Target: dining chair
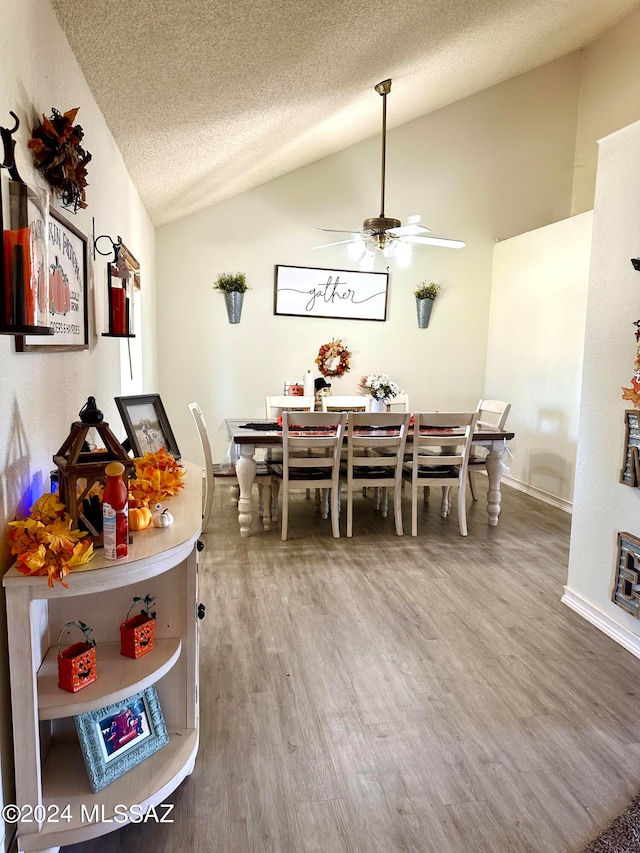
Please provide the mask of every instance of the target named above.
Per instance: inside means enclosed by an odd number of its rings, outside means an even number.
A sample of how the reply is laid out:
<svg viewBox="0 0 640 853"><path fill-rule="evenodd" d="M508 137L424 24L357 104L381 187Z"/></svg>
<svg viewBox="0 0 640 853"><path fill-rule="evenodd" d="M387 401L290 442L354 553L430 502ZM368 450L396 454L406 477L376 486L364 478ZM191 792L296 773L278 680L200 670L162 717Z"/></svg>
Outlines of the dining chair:
<svg viewBox="0 0 640 853"><path fill-rule="evenodd" d="M374 487L383 489L382 512L383 517L387 515L388 487L394 487L394 510L396 534L403 535L403 525L401 504L402 471L405 448L411 413L393 413L353 412L348 417L347 457L341 468L347 483L347 537L351 537L353 532L353 500L355 487Z"/></svg>
<svg viewBox="0 0 640 853"><path fill-rule="evenodd" d="M223 483L234 487L231 502L237 504L238 500L238 482L234 465L222 465L213 463L211 446L204 416L198 402L192 402L188 405L195 422L201 443L204 459L203 480L204 480L202 517L202 533L206 532L210 519L216 482ZM269 508L271 504L271 474L267 466L263 463L257 463L257 468L255 481L258 487L261 516L264 511L264 498Z"/></svg>
<svg viewBox="0 0 640 853"><path fill-rule="evenodd" d="M352 412L359 411L363 412L368 411L370 396L356 395L331 395L321 398L322 412L337 412L341 411Z"/></svg>
<svg viewBox="0 0 640 853"><path fill-rule="evenodd" d="M478 419L475 429L494 429L501 430L505 428L506 421L512 404L502 401L481 399L477 405ZM473 501L477 501L476 482L476 470L479 465L484 469L488 451L484 447L472 444L469 460L468 476L470 489Z"/></svg>
<svg viewBox="0 0 640 853"><path fill-rule="evenodd" d="M412 536L416 536L418 523L417 514L419 486L441 485L443 489L441 515L447 517L450 511L450 490L452 486L458 486L458 521L461 535L467 536L466 509L466 483L471 442L478 417L478 411L469 413L417 412L414 416L412 459L405 461L403 468L403 478L411 483Z"/></svg>
<svg viewBox="0 0 640 853"><path fill-rule="evenodd" d="M269 464L277 494L282 483L281 540L286 541L288 536L289 497L291 489L321 489L327 497L329 489L333 538L340 538L339 499L340 475L340 460L347 415L342 413L288 412L282 412L283 430L283 462ZM329 500L322 500L322 518L327 519L329 511Z"/></svg>
<svg viewBox="0 0 640 853"><path fill-rule="evenodd" d="M403 412L403 413L410 412L409 403L409 395L404 393L397 395L389 400L387 407L388 411Z"/></svg>
<svg viewBox="0 0 640 853"><path fill-rule="evenodd" d="M265 397L265 415L267 419L279 418L283 411L314 411L314 405L315 401L313 396L273 395Z"/></svg>

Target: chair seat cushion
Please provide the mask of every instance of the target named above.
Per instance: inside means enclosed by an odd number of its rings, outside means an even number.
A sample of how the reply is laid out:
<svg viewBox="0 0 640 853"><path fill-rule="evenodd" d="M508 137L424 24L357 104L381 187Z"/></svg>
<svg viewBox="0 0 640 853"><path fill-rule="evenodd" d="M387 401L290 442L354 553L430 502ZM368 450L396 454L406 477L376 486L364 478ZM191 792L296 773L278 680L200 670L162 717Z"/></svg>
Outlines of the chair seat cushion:
<svg viewBox="0 0 640 853"><path fill-rule="evenodd" d="M387 477L391 479L395 476L395 466L356 466L354 465L352 470L354 478L363 479L375 479L383 477ZM341 469L345 474L348 470L346 465L342 464Z"/></svg>
<svg viewBox="0 0 640 853"><path fill-rule="evenodd" d="M289 467L289 480L326 480L331 478L331 469L327 467L314 468L314 467L295 468ZM284 475L282 464L269 464L269 469L272 475L282 479Z"/></svg>
<svg viewBox="0 0 640 853"><path fill-rule="evenodd" d="M486 456L480 456L474 454L469 457L468 465L485 465L486 461Z"/></svg>
<svg viewBox="0 0 640 853"><path fill-rule="evenodd" d="M437 477L446 478L458 477L460 472L459 466L418 466L418 476L420 477L439 478ZM403 465L403 472L411 475L413 470L413 466Z"/></svg>

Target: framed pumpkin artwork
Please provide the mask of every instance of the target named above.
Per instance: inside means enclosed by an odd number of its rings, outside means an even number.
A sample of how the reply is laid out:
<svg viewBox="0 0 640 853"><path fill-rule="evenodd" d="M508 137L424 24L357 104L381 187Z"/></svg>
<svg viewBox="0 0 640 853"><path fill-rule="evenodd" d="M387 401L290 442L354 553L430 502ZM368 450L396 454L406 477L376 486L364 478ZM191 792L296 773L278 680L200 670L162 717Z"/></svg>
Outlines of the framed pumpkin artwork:
<svg viewBox="0 0 640 853"><path fill-rule="evenodd" d="M54 209L50 209L48 225L49 315L53 334L45 336L33 335L16 336L16 352L48 352L88 349L89 344L87 238L72 224Z"/></svg>

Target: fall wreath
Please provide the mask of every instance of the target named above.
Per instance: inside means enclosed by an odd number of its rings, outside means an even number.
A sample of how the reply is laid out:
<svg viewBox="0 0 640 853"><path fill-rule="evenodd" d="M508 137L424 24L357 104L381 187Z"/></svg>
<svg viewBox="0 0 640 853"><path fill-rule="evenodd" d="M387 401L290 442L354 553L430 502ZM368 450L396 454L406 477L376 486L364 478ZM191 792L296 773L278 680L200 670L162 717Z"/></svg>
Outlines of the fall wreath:
<svg viewBox="0 0 640 853"><path fill-rule="evenodd" d="M54 108L49 118L43 115L42 120L34 129L28 144L32 150L36 167L45 177L50 184L61 193L63 205L75 213L78 209L87 207L85 190L87 172L86 164L93 158L81 145L84 135L82 126L73 124L79 107L62 113Z"/></svg>
<svg viewBox="0 0 640 853"><path fill-rule="evenodd" d="M340 377L350 370L350 365L349 361L351 353L342 343L339 338L321 346L319 350L318 356L315 361L322 375L330 377Z"/></svg>

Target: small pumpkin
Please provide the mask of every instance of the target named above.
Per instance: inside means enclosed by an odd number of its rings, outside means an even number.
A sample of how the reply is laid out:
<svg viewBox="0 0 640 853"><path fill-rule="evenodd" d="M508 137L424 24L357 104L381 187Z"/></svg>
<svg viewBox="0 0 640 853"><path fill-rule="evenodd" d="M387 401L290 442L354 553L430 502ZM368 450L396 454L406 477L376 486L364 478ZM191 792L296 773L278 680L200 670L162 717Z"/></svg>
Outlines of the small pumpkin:
<svg viewBox="0 0 640 853"><path fill-rule="evenodd" d="M129 526L131 530L136 531L147 529L150 525L152 521L152 515L151 510L147 507L137 507L129 509Z"/></svg>
<svg viewBox="0 0 640 853"><path fill-rule="evenodd" d="M158 503L155 505L154 512L152 517L153 525L158 528L162 528L167 527L173 523L174 519L173 514L168 509L162 510L162 505Z"/></svg>

